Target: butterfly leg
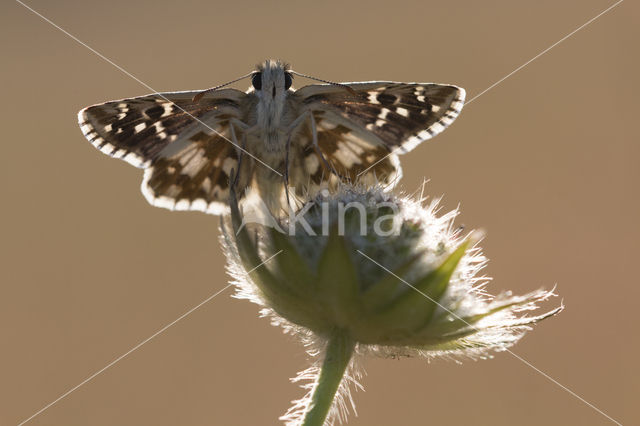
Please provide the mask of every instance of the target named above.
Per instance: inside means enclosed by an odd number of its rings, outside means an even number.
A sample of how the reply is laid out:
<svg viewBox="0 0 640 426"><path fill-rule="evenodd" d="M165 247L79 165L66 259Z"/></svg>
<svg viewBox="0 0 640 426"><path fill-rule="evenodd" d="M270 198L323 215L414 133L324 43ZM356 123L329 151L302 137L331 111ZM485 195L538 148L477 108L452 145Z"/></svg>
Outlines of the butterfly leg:
<svg viewBox="0 0 640 426"><path fill-rule="evenodd" d="M288 127L285 131L287 135L287 139L285 161L285 183L287 199L289 203L288 183L289 171L289 156L291 141L293 134L304 121L309 120L311 129L312 141L312 145L316 153L323 163L326 169L336 176L341 180L345 180L336 170L333 166L324 156L319 146L316 122L312 111L307 110L295 119Z"/></svg>
<svg viewBox="0 0 640 426"><path fill-rule="evenodd" d="M284 180L285 192L287 204L291 210L291 206L289 192L289 157L291 140L292 136L292 132L290 132L287 138L285 158Z"/></svg>
<svg viewBox="0 0 640 426"><path fill-rule="evenodd" d="M285 192L288 206L291 207L289 192L289 161L291 144L291 140L296 129L307 119L308 111L299 116L286 128L284 132L287 136L285 151L284 178Z"/></svg>
<svg viewBox="0 0 640 426"><path fill-rule="evenodd" d="M239 174L241 169L243 156L245 149L246 132L243 136L243 141L241 145L238 142L235 130L235 127L233 123L230 123L229 127L232 141L234 145L242 147L241 148L238 153L238 161L237 170L232 178L234 180L230 184L235 188L237 187L238 179Z"/></svg>
<svg viewBox="0 0 640 426"><path fill-rule="evenodd" d="M253 131L257 130L257 126L251 126L237 119L233 118L229 122L229 126L232 139L232 143L234 144L237 149L238 153L238 169L236 173L232 183L235 188L238 182L239 177L243 158L246 153L246 145L247 135ZM241 130L242 134L242 141L243 142L239 143L236 135L235 128L237 126Z"/></svg>
<svg viewBox="0 0 640 426"><path fill-rule="evenodd" d="M289 137L287 145L287 155L289 148L289 143L293 133L301 123L308 119L309 119L310 123L312 138L312 144L316 153L324 164L327 169L329 170L340 179L343 180L343 178L325 157L322 152L319 146L316 122L312 111L308 110L295 119L287 130ZM288 168L288 161L287 166Z"/></svg>

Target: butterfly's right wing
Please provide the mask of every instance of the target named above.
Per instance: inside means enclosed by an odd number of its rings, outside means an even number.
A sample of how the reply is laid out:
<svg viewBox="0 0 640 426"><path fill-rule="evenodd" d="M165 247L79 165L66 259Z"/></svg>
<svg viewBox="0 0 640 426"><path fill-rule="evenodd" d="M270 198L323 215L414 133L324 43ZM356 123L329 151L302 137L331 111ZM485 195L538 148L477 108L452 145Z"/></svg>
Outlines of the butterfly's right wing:
<svg viewBox="0 0 640 426"><path fill-rule="evenodd" d="M376 82L362 82L306 86L296 91L295 95L303 110L311 111L316 124L316 134L319 149L326 159L326 163L307 146L305 161L312 183L320 183L331 175L327 164L339 174L352 181L356 179L366 183L379 182L384 184L396 182L401 175L400 165L396 155L410 151L421 142L429 139L441 132L454 121L462 109L465 93L463 89L455 86L430 83L405 83L380 81ZM305 134L305 142L311 139L312 133Z"/></svg>
<svg viewBox="0 0 640 426"><path fill-rule="evenodd" d="M195 210L218 214L225 212L229 193L229 180L232 169L238 172L239 150L231 141L230 120L234 118L242 120L242 106L247 94L232 88L209 93L195 104L192 100L198 91L162 93L109 102L88 107L78 113L79 123L84 134L94 146L110 156L122 159L137 167L145 169L142 191L152 205L179 210ZM248 177L249 173L241 173L241 177Z"/></svg>

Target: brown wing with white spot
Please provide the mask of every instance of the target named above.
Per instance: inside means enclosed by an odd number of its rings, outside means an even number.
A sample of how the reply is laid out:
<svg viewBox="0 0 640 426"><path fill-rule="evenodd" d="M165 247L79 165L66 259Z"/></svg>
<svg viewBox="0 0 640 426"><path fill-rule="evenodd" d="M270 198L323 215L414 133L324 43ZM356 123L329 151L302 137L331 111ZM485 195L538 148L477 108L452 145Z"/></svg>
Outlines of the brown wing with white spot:
<svg viewBox="0 0 640 426"><path fill-rule="evenodd" d="M240 172L238 186L244 188L251 173L250 162L245 161L240 165L238 150L220 135L201 132L189 137L189 143L183 143L180 147L157 158L145 171L141 191L152 205L173 210L194 210L219 215L228 211L229 187L232 183L232 176L238 175L239 167L244 168ZM221 134L227 134L227 129L223 126Z"/></svg>
<svg viewBox="0 0 640 426"><path fill-rule="evenodd" d="M349 177L373 178L383 183L396 181L400 174L399 162L395 154L408 152L420 143L438 134L453 122L460 112L464 103L465 91L457 86L423 83L368 82L364 83L340 83L348 86L351 90L335 85L314 85L303 87L295 93L304 109L312 110L317 128L318 147L328 162L338 171Z"/></svg>
<svg viewBox="0 0 640 426"><path fill-rule="evenodd" d="M80 126L84 134L93 145L110 156L122 159L137 167L146 168L142 188L145 197L154 205L179 210L197 210L218 214L224 210L228 195L229 176L231 168L238 169L238 149L231 141L229 122L232 118L242 119L241 105L248 94L234 89L225 89L209 93L196 103L191 100L199 91L162 93L104 103L88 107L79 112L78 117Z"/></svg>
<svg viewBox="0 0 640 426"><path fill-rule="evenodd" d="M193 91L162 93L127 99L118 100L95 105L82 109L78 114L79 125L86 138L97 148L110 156L123 159L137 167L145 168L154 160L165 147L172 143L181 141L204 129L212 133L216 132L218 126L233 117L240 118L240 104L247 95L243 92L232 89L226 89L213 92L205 96L196 104L191 99L200 92Z"/></svg>
<svg viewBox="0 0 640 426"><path fill-rule="evenodd" d="M369 185L376 183L389 184L397 182L402 175L401 169L397 155L391 153L385 145L375 145L363 132L343 124L335 124L331 121L323 119L323 111L314 111L313 115L316 123L317 149L313 143L313 132L309 127L300 139L304 145L300 163L307 176L302 181L307 182L311 188L322 188L326 182L330 187L340 181L363 183ZM360 175L366 169L367 173Z"/></svg>

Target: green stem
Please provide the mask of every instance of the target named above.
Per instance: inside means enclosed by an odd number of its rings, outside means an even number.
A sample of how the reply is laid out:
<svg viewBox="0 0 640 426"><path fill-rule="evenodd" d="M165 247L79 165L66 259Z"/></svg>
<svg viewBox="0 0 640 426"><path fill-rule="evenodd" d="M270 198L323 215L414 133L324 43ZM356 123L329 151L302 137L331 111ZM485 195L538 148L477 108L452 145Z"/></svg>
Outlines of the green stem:
<svg viewBox="0 0 640 426"><path fill-rule="evenodd" d="M345 331L340 330L335 332L329 340L326 347L326 351L317 385L314 391L310 405L304 419L303 426L322 426L332 405L336 392L342 380L343 376L352 356L355 344Z"/></svg>

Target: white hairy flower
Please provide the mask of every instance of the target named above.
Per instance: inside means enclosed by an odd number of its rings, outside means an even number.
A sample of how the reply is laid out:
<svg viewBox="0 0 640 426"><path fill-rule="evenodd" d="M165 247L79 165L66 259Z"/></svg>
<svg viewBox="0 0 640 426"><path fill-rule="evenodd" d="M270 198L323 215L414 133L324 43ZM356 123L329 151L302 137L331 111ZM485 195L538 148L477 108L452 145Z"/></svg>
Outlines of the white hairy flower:
<svg viewBox="0 0 640 426"><path fill-rule="evenodd" d="M457 210L438 216L438 200L429 203L387 193L378 188L343 186L333 195L321 194L310 200L293 215L276 219L277 226L255 223L246 225L236 203L232 200L232 216L223 225L223 244L230 272L238 289L236 296L249 299L262 307L262 313L286 331L300 336L312 355L324 354L322 369L342 358L339 379L333 386L339 390L336 402L325 407L329 411L327 423L344 417L346 400L352 403L348 383L357 383L358 374L352 355L407 356L469 358L486 358L493 351L504 350L517 342L534 323L560 312L562 306L538 316L527 316L524 312L536 309L538 303L554 295L552 291L537 290L519 297L506 292L494 297L484 290L489 279L478 274L487 262L478 245L478 232L465 235L453 225ZM311 395L331 377L322 377L319 361L297 378L310 380L308 395L295 403L283 419L292 424L321 424L325 417L313 414L326 402Z"/></svg>

